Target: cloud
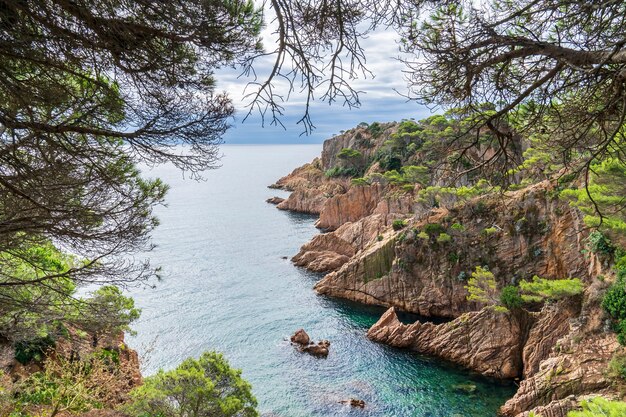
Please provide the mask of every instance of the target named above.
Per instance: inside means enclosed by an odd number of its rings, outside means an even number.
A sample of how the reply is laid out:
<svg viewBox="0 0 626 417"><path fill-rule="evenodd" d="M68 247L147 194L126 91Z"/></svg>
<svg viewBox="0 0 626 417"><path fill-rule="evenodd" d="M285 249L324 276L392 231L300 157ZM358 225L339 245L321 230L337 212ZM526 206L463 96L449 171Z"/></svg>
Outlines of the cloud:
<svg viewBox="0 0 626 417"><path fill-rule="evenodd" d="M398 60L400 52L397 45L398 35L392 30L377 30L361 40L367 59L366 66L373 76L362 76L352 81L352 87L361 92L360 97L361 107L351 109L338 102L332 104L316 101L311 106L311 115L316 128L310 136L300 136L305 127L297 124L305 109L305 95L298 91L292 92L288 101L284 102L284 114L281 121L285 127L269 125L270 120L266 119L264 128L260 115L254 113L242 124L243 119L248 111L244 97L254 87L247 85L252 79L241 76L239 69L223 69L216 74L218 90L227 91L233 100L237 111L233 127L225 137L226 143L318 143L338 132L356 126L359 122L388 121L399 120L413 117L417 119L425 117L431 114L429 109L405 98L398 93L407 91L406 81L403 75L404 65ZM260 80L270 72L273 64L273 57L268 56L258 61L254 67ZM274 49L276 41L270 18L263 32L263 42L267 50ZM288 83L279 79L276 83L276 89L286 97L288 93Z"/></svg>

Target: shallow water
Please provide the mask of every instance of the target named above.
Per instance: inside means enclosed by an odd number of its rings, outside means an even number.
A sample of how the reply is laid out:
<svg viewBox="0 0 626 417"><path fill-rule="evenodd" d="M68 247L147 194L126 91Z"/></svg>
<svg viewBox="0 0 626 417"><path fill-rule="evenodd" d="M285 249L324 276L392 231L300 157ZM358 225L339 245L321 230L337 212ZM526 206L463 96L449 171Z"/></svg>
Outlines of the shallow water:
<svg viewBox="0 0 626 417"><path fill-rule="evenodd" d="M144 370L148 375L160 368L171 369L184 359L207 350L224 352L232 365L243 370L243 376L252 383L261 412L269 416L293 417L308 416L358 416L483 417L494 416L498 407L513 394L513 387L486 380L428 358L370 342L364 334L385 310L315 295L312 287L320 276L295 267L284 256L290 257L317 232L313 225L315 217L280 211L264 201L273 195L286 196L284 192L265 187L321 152L321 145L281 145L247 146L223 146L222 168L205 173L206 182L184 180L180 172L169 166L159 166L146 175L160 177L172 186L167 198L168 206L157 209L161 224L154 234L154 241L158 246L150 255L152 263L163 267L163 278L154 289L130 289L131 294L143 311L141 319L134 327L138 334L127 341L145 357ZM299 327L304 327L313 339L328 339L332 342L329 358L321 359L298 353L286 340ZM353 397L365 400L366 409L353 409L338 402ZM476 385L475 391L469 394L457 386L468 383Z"/></svg>

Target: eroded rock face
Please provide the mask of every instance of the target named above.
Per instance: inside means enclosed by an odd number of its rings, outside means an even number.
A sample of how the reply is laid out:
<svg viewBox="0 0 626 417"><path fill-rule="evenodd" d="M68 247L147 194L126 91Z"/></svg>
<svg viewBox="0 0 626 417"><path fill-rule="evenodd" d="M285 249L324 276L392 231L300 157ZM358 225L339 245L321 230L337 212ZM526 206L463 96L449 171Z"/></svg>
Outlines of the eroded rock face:
<svg viewBox="0 0 626 417"><path fill-rule="evenodd" d="M618 388L614 384L607 372L608 364L615 353L626 354L626 350L618 344L614 333L607 329L602 319L603 315L601 304L602 294L606 284L599 281L595 281L586 289L580 312L576 314L576 306L572 305L569 313L560 313L574 316L566 320L569 328L565 335L554 342L550 351L539 360L539 365L535 372L532 367L525 367L526 378L521 382L518 390L514 397L507 401L500 411L504 416L527 417L529 410L547 417L565 415L584 397L601 395L608 398L621 399ZM539 330L555 326L559 320L555 314L554 318L542 317L537 324L537 339L541 338ZM554 337L548 332L542 342L546 348Z"/></svg>
<svg viewBox="0 0 626 417"><path fill-rule="evenodd" d="M587 281L590 275L589 262L580 254L584 246L584 234L580 214L563 202L551 201L547 194L550 185L545 183L538 186L512 193L502 199L487 197L477 199L455 209L440 209L431 211L428 216L413 221L404 229L395 233L394 245L389 247L373 242L353 257L338 270L327 275L315 288L320 293L385 306L393 306L425 316L456 317L468 311L476 310L478 306L466 300L467 292L464 288L471 273L477 265L487 265L499 281L501 287L522 279L530 279L534 275L550 278L577 277ZM379 264L378 259L388 257L390 248L392 252L388 271L370 270L369 266ZM426 229L428 224L440 225L441 230L424 239L418 233ZM437 242L438 235L444 232L452 237L448 242ZM461 230L452 228L453 224L463 225Z"/></svg>
<svg viewBox="0 0 626 417"><path fill-rule="evenodd" d="M376 240L383 238L382 234L389 230L385 217L381 215L372 215L352 223L346 223L335 231L321 234L316 236L309 242L302 246L298 254L293 257L292 261L298 266L304 267L315 272L330 272L338 269L365 247Z"/></svg>
<svg viewBox="0 0 626 417"><path fill-rule="evenodd" d="M368 186L359 186L350 188L345 194L340 194L326 200L320 212L320 217L316 223L316 227L327 230L334 230L348 222L353 222L361 219L371 214L377 206L383 194L383 187L379 184Z"/></svg>
<svg viewBox="0 0 626 417"><path fill-rule="evenodd" d="M269 198L265 201L270 204L277 205L283 202L286 199L275 196L270 198Z"/></svg>
<svg viewBox="0 0 626 417"><path fill-rule="evenodd" d="M451 322L437 325L429 322L406 325L400 322L392 306L368 332L368 337L372 340L398 347L407 348L423 354L435 356L460 365L490 377L503 378L515 378L522 374L523 367L521 361L521 341L523 337L523 331L515 317L509 312L498 312L491 308L486 308L478 312L467 313Z"/></svg>
<svg viewBox="0 0 626 417"><path fill-rule="evenodd" d="M332 179L325 176L321 166L320 160L316 158L313 162L306 164L301 167L297 168L290 174L280 179L269 188L282 189L292 192L289 197L278 203L277 207L280 209L313 214L319 214L327 199L337 194L345 193L349 186L349 179Z"/></svg>
<svg viewBox="0 0 626 417"><path fill-rule="evenodd" d="M605 375L608 362L614 353L619 347L613 334L602 337L590 337L580 341L574 346L569 346L570 351L560 351L542 362L537 373L522 381L518 390L514 397L505 403L500 412L506 416L516 416L527 411L547 407L559 409L560 404L551 404L572 395L580 396L586 394L606 394L610 397L614 397L612 385Z"/></svg>
<svg viewBox="0 0 626 417"><path fill-rule="evenodd" d="M535 374L539 370L541 362L548 357L551 353L558 340L566 335L570 332L571 320L578 316L580 309L580 304L579 300L568 300L555 304L549 304L544 307L540 313L533 313L535 322L530 330L523 349L522 358L524 366L523 378L527 378Z"/></svg>

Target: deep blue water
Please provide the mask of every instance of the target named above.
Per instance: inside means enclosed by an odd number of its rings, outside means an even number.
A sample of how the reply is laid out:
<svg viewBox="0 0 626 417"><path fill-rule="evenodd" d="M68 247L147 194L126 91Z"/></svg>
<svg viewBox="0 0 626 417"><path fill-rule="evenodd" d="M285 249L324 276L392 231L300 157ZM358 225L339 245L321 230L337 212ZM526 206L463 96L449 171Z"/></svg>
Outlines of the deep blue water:
<svg viewBox="0 0 626 417"><path fill-rule="evenodd" d="M380 316L384 310L316 295L312 288L319 276L295 267L282 256L290 257L318 231L313 227L315 217L280 211L264 201L269 197L286 193L265 187L321 152L321 145L275 145L253 146L223 146L222 167L205 173L206 182L183 179L181 172L169 166L160 166L145 174L152 177L158 176L172 186L167 198L168 206L157 209L161 224L153 235L158 246L150 255L152 263L163 267L163 280L154 288L129 290L143 312L140 320L133 328L139 333L128 341L145 358L144 371L148 375L160 368L171 369L184 359L207 350L223 351L233 366L243 370L243 376L252 383L262 413L268 416L294 417L307 416L358 416L483 417L494 416L497 409L514 392L512 387L491 382L425 357L370 342L365 336L366 331ZM329 358L320 359L296 352L286 339L299 327L304 327L313 339L328 339L332 342ZM351 409L338 401L353 397L366 400L366 409ZM477 385L473 393L463 392L457 385L468 383Z"/></svg>

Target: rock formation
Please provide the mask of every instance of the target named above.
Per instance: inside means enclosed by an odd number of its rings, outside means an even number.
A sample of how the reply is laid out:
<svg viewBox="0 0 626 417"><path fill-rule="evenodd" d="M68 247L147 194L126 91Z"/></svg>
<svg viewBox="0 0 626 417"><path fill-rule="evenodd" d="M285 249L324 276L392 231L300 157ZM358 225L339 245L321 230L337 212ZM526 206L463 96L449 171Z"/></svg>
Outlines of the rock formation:
<svg viewBox="0 0 626 417"><path fill-rule="evenodd" d="M583 399L595 395L617 398L621 395L606 370L611 357L623 350L605 321L600 301L608 283L615 279L606 261L586 252L587 231L581 212L555 196L554 184L546 180L506 193L483 193L471 198L450 194L431 202L418 198L422 185L398 187L379 181L351 184L347 177L329 178L324 173L342 163L337 155L345 148L356 149L370 161L397 129L397 124L384 124L380 135L374 138L367 129L360 127L325 141L321 157L280 179L274 186L293 193L278 208L320 214L316 226L324 231L304 245L291 260L298 266L327 274L314 286L317 293L388 307L387 311L368 332L368 337L374 341L437 357L491 377L521 380L517 393L500 409L503 416L529 417L531 412L544 417L563 417ZM495 275L498 289L538 275L549 279L580 278L586 286L584 296L546 303L528 311L483 306L467 299L467 281L476 266L485 266ZM417 313L425 317L447 318L452 320L441 325L423 321L404 325L397 317L396 310ZM445 171L435 171L429 185L446 185ZM378 162L367 167L367 174L381 172ZM466 176L457 185L471 184Z"/></svg>
<svg viewBox="0 0 626 417"><path fill-rule="evenodd" d="M467 313L451 322L437 325L429 322L406 325L401 323L397 317L394 307L391 307L368 332L369 339L396 347L407 348L428 355L435 356L466 367L489 377L506 378L517 378L522 372L520 340L524 338L524 330L510 312L498 312L491 308L486 308L478 312Z"/></svg>
<svg viewBox="0 0 626 417"><path fill-rule="evenodd" d="M324 357L328 356L330 343L328 340L321 340L316 343L311 342L311 340L309 336L304 329L299 329L292 335L290 339L291 343L296 345L299 351L308 353L314 356Z"/></svg>

